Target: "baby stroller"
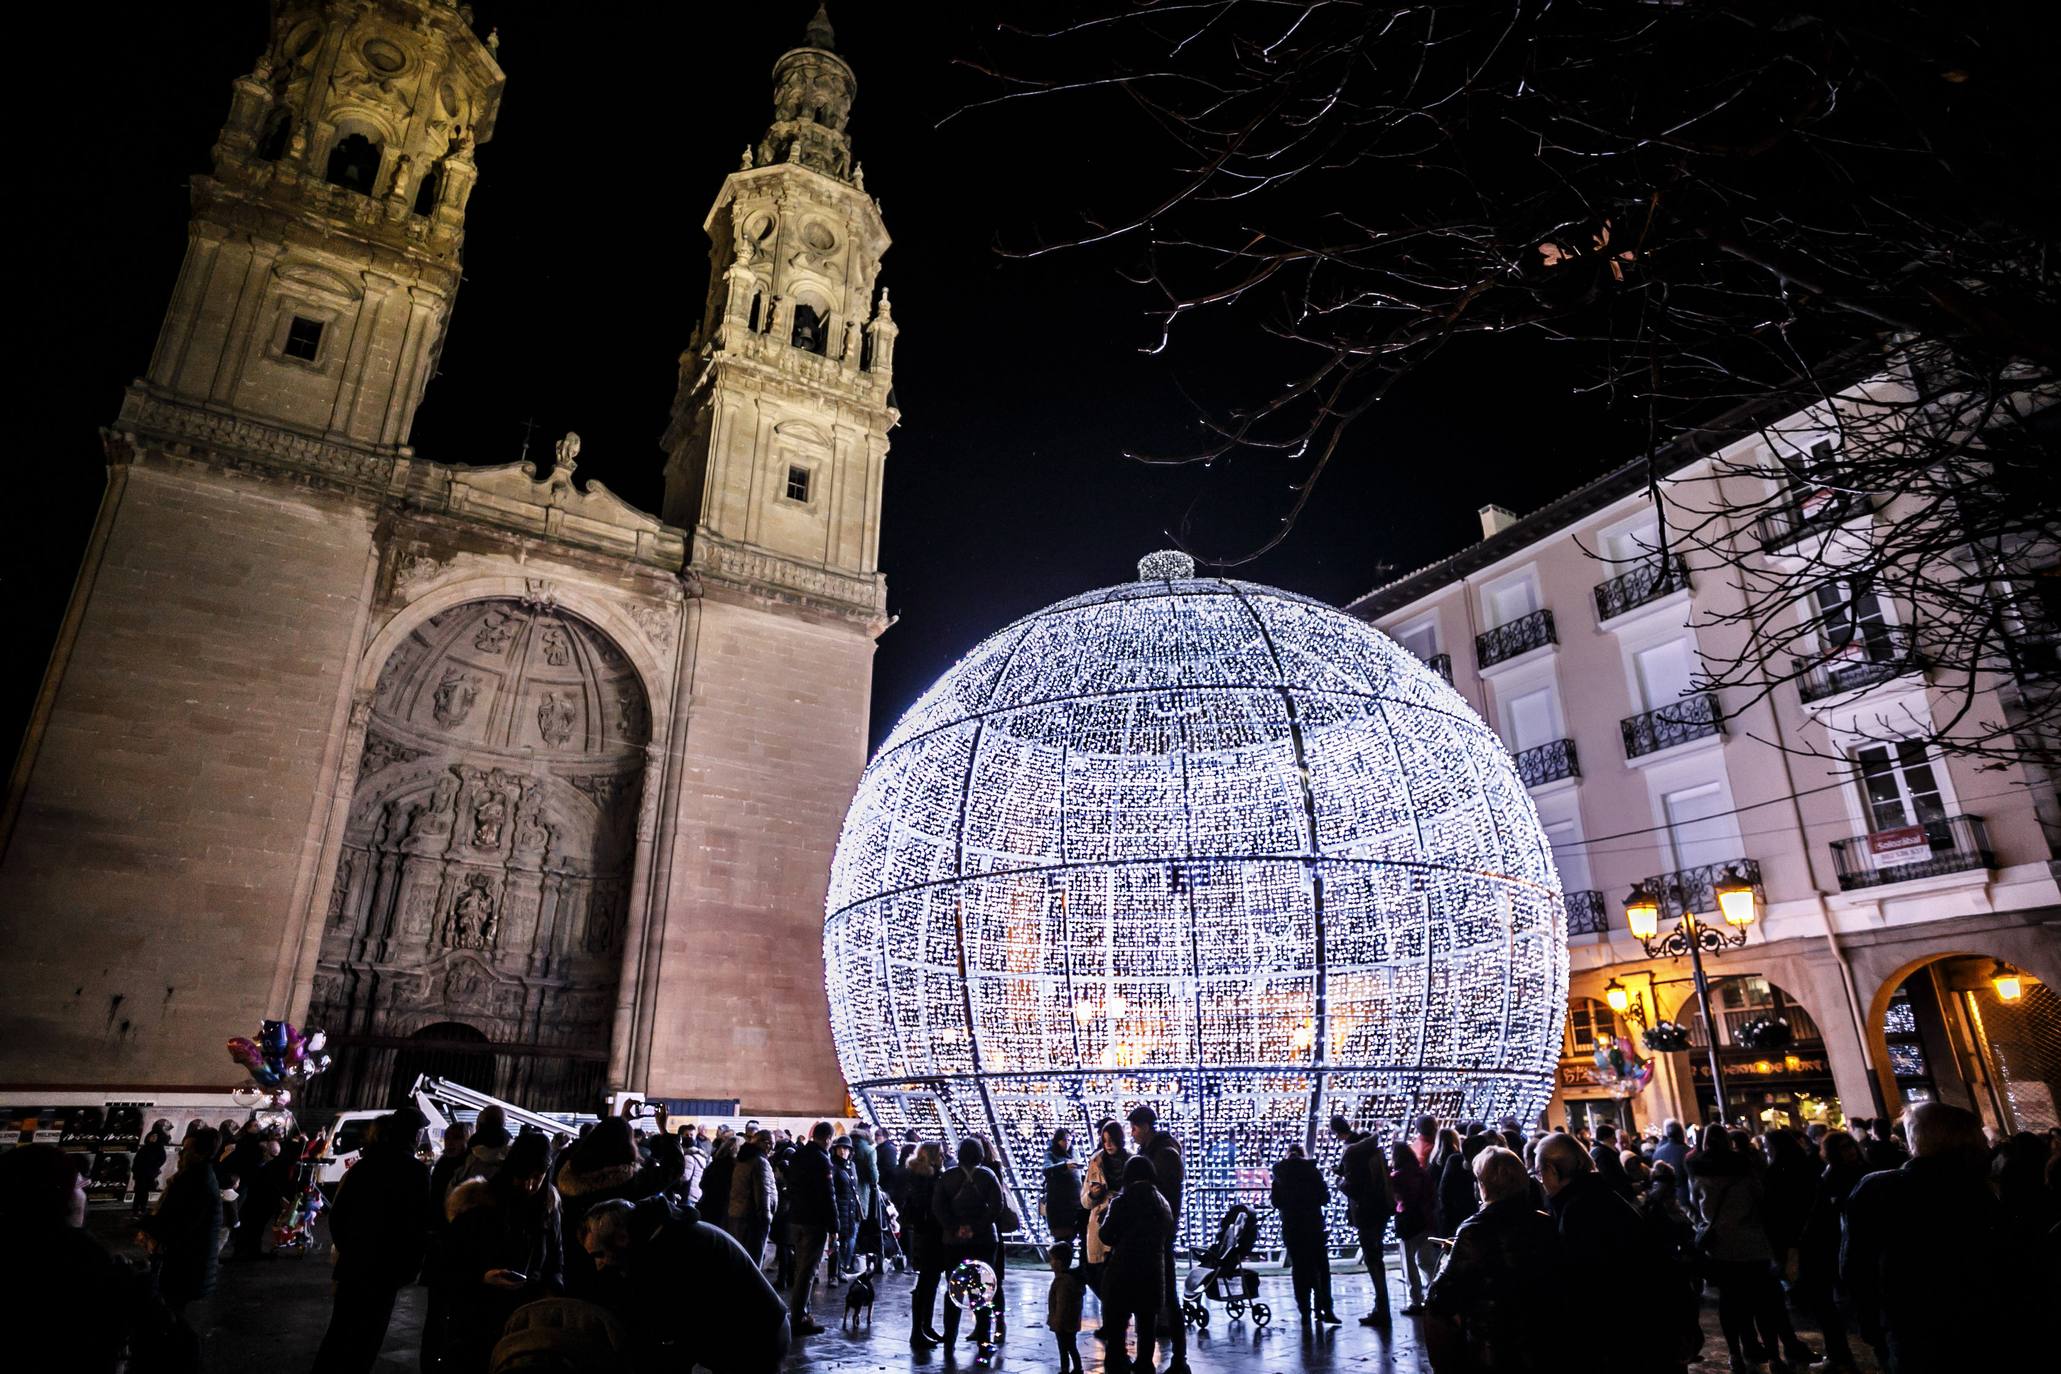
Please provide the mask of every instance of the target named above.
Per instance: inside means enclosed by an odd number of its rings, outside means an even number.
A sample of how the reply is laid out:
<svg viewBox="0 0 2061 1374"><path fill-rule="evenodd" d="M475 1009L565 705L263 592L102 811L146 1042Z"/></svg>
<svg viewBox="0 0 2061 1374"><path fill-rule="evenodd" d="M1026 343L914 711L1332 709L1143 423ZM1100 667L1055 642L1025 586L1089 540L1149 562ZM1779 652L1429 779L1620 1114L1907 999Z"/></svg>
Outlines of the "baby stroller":
<svg viewBox="0 0 2061 1374"><path fill-rule="evenodd" d="M1249 1306L1255 1327L1266 1327L1272 1318L1268 1305L1257 1300L1258 1274L1243 1264L1257 1242L1258 1217L1252 1208L1242 1203L1232 1205L1220 1220L1213 1244L1194 1253L1195 1264L1187 1275L1181 1313L1183 1320L1206 1329L1211 1314L1204 1299L1223 1303L1231 1319L1242 1319Z"/></svg>

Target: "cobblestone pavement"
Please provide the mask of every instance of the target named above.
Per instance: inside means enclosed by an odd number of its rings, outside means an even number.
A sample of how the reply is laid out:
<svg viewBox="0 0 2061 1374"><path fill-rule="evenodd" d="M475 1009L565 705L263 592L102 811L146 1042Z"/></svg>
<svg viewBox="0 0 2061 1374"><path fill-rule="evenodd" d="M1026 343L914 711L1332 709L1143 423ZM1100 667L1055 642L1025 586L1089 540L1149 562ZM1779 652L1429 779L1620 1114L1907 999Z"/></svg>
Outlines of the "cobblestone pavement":
<svg viewBox="0 0 2061 1374"><path fill-rule="evenodd" d="M1361 1327L1353 1320L1371 1308L1371 1290L1364 1274L1339 1274L1333 1287L1343 1328L1301 1328L1285 1275L1263 1277L1261 1297L1273 1308L1274 1321L1264 1330L1213 1305L1209 1328L1189 1331L1189 1359L1197 1374L1269 1374L1279 1370L1364 1371L1368 1374L1430 1374L1412 1319L1397 1315L1392 1333ZM221 1285L208 1305L207 1368L237 1374L269 1369L288 1374L308 1368L330 1316L329 1255L323 1245L310 1254L223 1265ZM975 1348L963 1339L952 1362L940 1350L919 1355L908 1346L912 1276L891 1274L882 1279L872 1322L851 1330L836 1322L843 1310L844 1289L818 1290L814 1315L831 1330L797 1342L786 1368L796 1374L879 1374L883 1371L973 1370ZM1056 1369L1055 1342L1044 1326L1047 1277L1028 1259L1007 1269L1005 1298L1011 1320L992 1367L999 1372ZM1620 1303L1637 1276L1617 1275L1601 1286L1569 1282L1568 1304L1598 1311L1594 1336L1578 1336L1566 1356L1571 1365L1607 1360L1614 1334L1599 1293L1606 1285ZM401 1293L377 1369L382 1374L416 1370L424 1290L414 1286ZM104 1243L136 1256L125 1212L96 1207L87 1224ZM1705 1302L1706 1359L1690 1368L1697 1374L1727 1374L1729 1368L1711 1303ZM1084 1331L1078 1344L1089 1374L1103 1369L1102 1345ZM1407 1297L1401 1272L1392 1262L1388 1277L1397 1313ZM1799 1317L1799 1330L1815 1349L1819 1338ZM1096 1325L1095 1300L1089 1295L1086 1326ZM1877 1374L1862 1346L1862 1370Z"/></svg>

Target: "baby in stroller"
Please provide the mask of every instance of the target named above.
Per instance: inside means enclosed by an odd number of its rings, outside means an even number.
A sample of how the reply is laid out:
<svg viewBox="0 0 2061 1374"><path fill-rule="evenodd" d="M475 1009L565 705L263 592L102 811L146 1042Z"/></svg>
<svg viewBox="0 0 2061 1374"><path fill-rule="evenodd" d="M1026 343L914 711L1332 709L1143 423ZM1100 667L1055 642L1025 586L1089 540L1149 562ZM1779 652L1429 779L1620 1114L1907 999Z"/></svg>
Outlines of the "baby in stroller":
<svg viewBox="0 0 2061 1374"><path fill-rule="evenodd" d="M1258 1216L1252 1208L1243 1203L1233 1204L1220 1220L1212 1244L1194 1252L1194 1265L1186 1277L1182 1318L1200 1327L1207 1327L1210 1315L1205 1299L1223 1303L1231 1319L1242 1319L1249 1307L1255 1327L1265 1327L1272 1318L1267 1304L1257 1301L1258 1275L1244 1264L1258 1240Z"/></svg>

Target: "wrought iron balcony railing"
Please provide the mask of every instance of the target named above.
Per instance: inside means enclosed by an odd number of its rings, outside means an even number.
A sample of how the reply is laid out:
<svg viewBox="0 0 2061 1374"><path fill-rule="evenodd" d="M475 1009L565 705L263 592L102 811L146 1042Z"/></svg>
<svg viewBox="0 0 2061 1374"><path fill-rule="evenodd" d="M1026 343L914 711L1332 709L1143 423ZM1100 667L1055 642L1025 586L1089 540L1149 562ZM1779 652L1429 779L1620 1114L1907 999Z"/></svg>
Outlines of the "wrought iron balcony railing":
<svg viewBox="0 0 2061 1374"><path fill-rule="evenodd" d="M1522 780L1528 788L1540 786L1561 779L1581 777L1574 741L1562 738L1515 754L1515 764Z"/></svg>
<svg viewBox="0 0 2061 1374"><path fill-rule="evenodd" d="M1658 600L1690 585L1685 563L1679 554L1652 558L1624 573L1596 585L1593 592L1599 621L1609 620L1645 604Z"/></svg>
<svg viewBox="0 0 2061 1374"><path fill-rule="evenodd" d="M1567 892L1562 894L1567 914L1567 932L1570 937L1608 934L1610 927L1604 894L1594 889Z"/></svg>
<svg viewBox="0 0 2061 1374"><path fill-rule="evenodd" d="M1452 660L1449 654L1439 653L1427 657L1423 661L1450 684L1453 680Z"/></svg>
<svg viewBox="0 0 2061 1374"><path fill-rule="evenodd" d="M1804 488L1758 517L1756 527L1763 551L1774 551L1807 535L1842 523L1871 509L1873 504L1866 495L1827 488Z"/></svg>
<svg viewBox="0 0 2061 1374"><path fill-rule="evenodd" d="M1623 720L1621 727L1626 758L1635 758L1683 743L1723 733L1716 698L1711 693L1702 693Z"/></svg>
<svg viewBox="0 0 2061 1374"><path fill-rule="evenodd" d="M1480 668L1486 668L1544 646L1558 642L1551 610L1541 609L1476 636L1477 663Z"/></svg>
<svg viewBox="0 0 2061 1374"><path fill-rule="evenodd" d="M1914 825L1884 830L1831 842L1836 874L1842 890L1846 891L1959 872L1991 868L1996 865L1981 817L1963 815L1940 817Z"/></svg>
<svg viewBox="0 0 2061 1374"><path fill-rule="evenodd" d="M1642 885L1658 897L1661 923L1679 920L1686 914L1695 913L1700 922L1721 920L1713 886L1733 869L1755 888L1756 902L1765 907L1765 896L1757 860L1742 857L1646 878Z"/></svg>
<svg viewBox="0 0 2061 1374"><path fill-rule="evenodd" d="M1798 658L1794 662L1801 699L1807 703L1883 682L1910 672L1921 670L1925 665L1909 627L1865 626L1859 627L1851 641L1815 659Z"/></svg>

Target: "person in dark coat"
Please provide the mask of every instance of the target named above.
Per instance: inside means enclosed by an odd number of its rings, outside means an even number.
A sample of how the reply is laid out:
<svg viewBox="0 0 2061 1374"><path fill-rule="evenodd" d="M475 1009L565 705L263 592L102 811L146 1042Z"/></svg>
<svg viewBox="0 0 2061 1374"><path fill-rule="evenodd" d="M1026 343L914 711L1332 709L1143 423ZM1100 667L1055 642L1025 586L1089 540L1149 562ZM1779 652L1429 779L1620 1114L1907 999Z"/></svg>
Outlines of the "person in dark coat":
<svg viewBox="0 0 2061 1374"><path fill-rule="evenodd" d="M1337 1325L1340 1319L1333 1313L1328 1245L1323 1209L1330 1192L1317 1165L1307 1158L1301 1144L1292 1142L1287 1148L1287 1157L1273 1165L1270 1201L1280 1216L1283 1241L1288 1257L1296 1303L1302 1319Z"/></svg>
<svg viewBox="0 0 2061 1374"><path fill-rule="evenodd" d="M1105 1367L1116 1372L1132 1367L1124 1348L1126 1328L1134 1318L1138 1333L1135 1365L1142 1370L1152 1367L1159 1312L1166 1302L1166 1253L1171 1244L1175 1222L1171 1207L1156 1185L1156 1170L1150 1158L1142 1153L1129 1159L1124 1167L1123 1186L1099 1222L1099 1234L1106 1251L1103 1279L1106 1328L1110 1331Z"/></svg>
<svg viewBox="0 0 2061 1374"><path fill-rule="evenodd" d="M1985 1178L1987 1153L1978 1118L1963 1109L1938 1102L1912 1107L1907 1117L1913 1156L1896 1170L1870 1173L1856 1184L1846 1202L1839 1274L1860 1331L1879 1354L1886 1374L1927 1374L1971 1368L2021 1369L2041 1367L2053 1357L2052 1295L2031 1306L2024 1274L2015 1272L2005 1217Z"/></svg>
<svg viewBox="0 0 2061 1374"><path fill-rule="evenodd" d="M1474 1155L1473 1176L1479 1180L1482 1205L1456 1229L1450 1254L1426 1293L1425 1342L1436 1370L1463 1369L1489 1374L1533 1374L1560 1366L1562 1346L1554 1335L1564 1309L1555 1295L1553 1275L1561 1273L1559 1235L1552 1219L1531 1206L1529 1181L1521 1158L1506 1148L1487 1144Z"/></svg>
<svg viewBox="0 0 2061 1374"><path fill-rule="evenodd" d="M1081 1167L1075 1157L1069 1130L1061 1128L1054 1132L1049 1144L1043 1174L1044 1185L1042 1211L1054 1239L1072 1244L1078 1239L1082 1211L1080 1203Z"/></svg>
<svg viewBox="0 0 2061 1374"><path fill-rule="evenodd" d="M1845 1130L1832 1130L1819 1143L1824 1162L1799 1240L1796 1297L1799 1306L1817 1320L1824 1336L1827 1363L1835 1372L1856 1367L1843 1312L1837 1299L1838 1257L1847 1200L1867 1171L1858 1143Z"/></svg>
<svg viewBox="0 0 2061 1374"><path fill-rule="evenodd" d="M135 1189L133 1215L140 1217L147 1213L150 1197L155 1190L168 1158L167 1142L162 1133L153 1129L142 1142L132 1164L132 1176Z"/></svg>
<svg viewBox="0 0 2061 1374"><path fill-rule="evenodd" d="M729 1134L717 1142L713 1155L702 1176L702 1202L699 1209L711 1224L727 1228L729 1201L734 1192L734 1172L744 1141L741 1135Z"/></svg>
<svg viewBox="0 0 2061 1374"><path fill-rule="evenodd" d="M1595 1138L1588 1151L1596 1174L1628 1201L1636 1200L1637 1188L1623 1166L1616 1127L1612 1123L1602 1122L1595 1127Z"/></svg>
<svg viewBox="0 0 2061 1374"><path fill-rule="evenodd" d="M212 1294L217 1282L223 1220L222 1186L215 1167L221 1139L219 1131L202 1126L188 1137L180 1152L180 1165L153 1213L144 1219L141 1230L152 1253L159 1294L175 1314L186 1320L188 1307Z"/></svg>
<svg viewBox="0 0 2061 1374"><path fill-rule="evenodd" d="M932 1212L938 1221L944 1244L944 1271L948 1273L963 1260L975 1260L992 1265L999 1242L998 1221L1005 1207L999 1178L983 1164L987 1154L978 1140L968 1136L959 1142L956 1167L939 1178L933 1191ZM948 1350L956 1343L961 1311L957 1303L946 1302L943 1341ZM982 1309L977 1314L972 1339L984 1346L990 1341L990 1310Z"/></svg>
<svg viewBox="0 0 2061 1374"><path fill-rule="evenodd" d="M1164 1306L1170 1316L1179 1310L1179 1298L1176 1291L1174 1247L1179 1235L1185 1167L1176 1138L1158 1126L1155 1109L1145 1104L1132 1109L1127 1118L1138 1155L1153 1162L1155 1186L1169 1207L1173 1225L1166 1238L1164 1260L1165 1279ZM1185 1322L1175 1317L1168 1324L1170 1356L1166 1374L1187 1374Z"/></svg>
<svg viewBox="0 0 2061 1374"><path fill-rule="evenodd" d="M316 1374L360 1374L373 1368L386 1335L399 1289L416 1281L421 1269L428 1234L424 1215L429 1186L429 1169L415 1156L413 1123L391 1114L377 1119L357 1163L345 1174L329 1212L329 1227L335 1257L333 1314L314 1361Z"/></svg>
<svg viewBox="0 0 2061 1374"><path fill-rule="evenodd" d="M814 1335L825 1329L811 1318L809 1304L814 1282L837 1224L836 1201L829 1147L834 1131L828 1121L818 1121L812 1129L810 1139L795 1151L788 1168L790 1222L794 1233L795 1268L794 1284L788 1303L794 1336Z"/></svg>
<svg viewBox="0 0 2061 1374"><path fill-rule="evenodd" d="M929 1350L945 1340L935 1327L936 1298L944 1269L945 1248L942 1223L934 1210L935 1188L943 1169L942 1146L936 1142L924 1142L911 1153L904 1170L904 1231L910 1260L917 1274L912 1297L910 1345L917 1350Z"/></svg>
<svg viewBox="0 0 2061 1374"><path fill-rule="evenodd" d="M425 1304L420 1350L421 1374L433 1374L441 1362L449 1312L449 1287L445 1280L445 1249L448 1239L449 1225L445 1207L450 1192L458 1182L469 1158L468 1130L462 1123L449 1123L443 1132L442 1152L431 1168L425 1211L427 1237L423 1273Z"/></svg>
<svg viewBox="0 0 2061 1374"><path fill-rule="evenodd" d="M1436 1181L1436 1234L1448 1238L1455 1236L1460 1225L1479 1208L1473 1165L1482 1151L1497 1143L1497 1137L1478 1130L1464 1138L1459 1151L1448 1154L1441 1164Z"/></svg>
<svg viewBox="0 0 2061 1374"><path fill-rule="evenodd" d="M1698 1244L1707 1277L1717 1286L1720 1325L1735 1363L1755 1363L1785 1351L1793 1362L1809 1363L1809 1350L1793 1330L1775 1274L1774 1255L1764 1211L1764 1187L1755 1167L1759 1160L1742 1134L1718 1126L1705 1126L1699 1134L1699 1149L1690 1158L1690 1196L1699 1221Z"/></svg>
<svg viewBox="0 0 2061 1374"><path fill-rule="evenodd" d="M1641 1214L1595 1171L1591 1156L1572 1136L1555 1132L1541 1141L1537 1153L1538 1174L1557 1230L1565 1272L1579 1274L1631 1273L1652 1275L1663 1272L1664 1261ZM1612 1359L1613 1367L1627 1374L1678 1374L1685 1366L1673 1313L1664 1304L1638 1303L1621 1306Z"/></svg>
<svg viewBox="0 0 2061 1374"><path fill-rule="evenodd" d="M1434 1195L1430 1174L1419 1162L1419 1154L1413 1144L1397 1142L1390 1148L1390 1180L1395 1200L1396 1232L1411 1299L1403 1309L1404 1316L1422 1313L1424 1270L1436 1271L1436 1247L1430 1239L1433 1217Z"/></svg>
<svg viewBox="0 0 2061 1374"><path fill-rule="evenodd" d="M706 1369L715 1374L776 1374L791 1343L787 1309L753 1257L728 1233L695 1218L692 1208L677 1209L666 1196L656 1195L634 1204L618 1198L597 1204L585 1217L580 1242L599 1273L622 1280L609 1288L610 1304L632 1333L641 1369Z"/></svg>
<svg viewBox="0 0 2061 1374"><path fill-rule="evenodd" d="M660 1191L662 1179L642 1164L630 1121L620 1116L605 1119L572 1146L555 1174L563 1234L574 1237L587 1211L602 1201L613 1199L641 1200ZM585 1250L574 1244L565 1247L565 1286L571 1296L585 1299L594 1297L594 1270Z"/></svg>
<svg viewBox="0 0 2061 1374"><path fill-rule="evenodd" d="M832 1149L833 1189L837 1223L832 1282L833 1286L858 1271L856 1248L862 1215L859 1181L856 1168L854 1146L848 1136L836 1139Z"/></svg>
<svg viewBox="0 0 2061 1374"><path fill-rule="evenodd" d="M1329 1131L1344 1147L1335 1171L1348 1202L1348 1214L1357 1232L1360 1248L1374 1290L1375 1310L1359 1320L1362 1325L1387 1328L1392 1322L1385 1259L1385 1235L1395 1212L1388 1162L1376 1135L1356 1132L1344 1116L1333 1116Z"/></svg>
<svg viewBox="0 0 2061 1374"><path fill-rule="evenodd" d="M464 1179L454 1188L445 1206L450 1225L445 1276L452 1300L444 1365L457 1374L483 1374L510 1315L526 1303L565 1292L565 1252L559 1196L548 1180L551 1147L543 1135L531 1133L516 1138L492 1179Z"/></svg>
<svg viewBox="0 0 2061 1374"><path fill-rule="evenodd" d="M178 1352L169 1346L176 1329L171 1314L151 1292L147 1277L118 1259L83 1229L86 1215L85 1177L79 1167L86 1157L46 1143L20 1146L0 1155L0 1254L0 1293L19 1319L8 1324L10 1362L35 1370L64 1370L68 1374L116 1374L129 1350L134 1354L128 1369L176 1368ZM194 1364L189 1343L185 1352L187 1364ZM84 1320L64 1320L66 1314L79 1314Z"/></svg>

